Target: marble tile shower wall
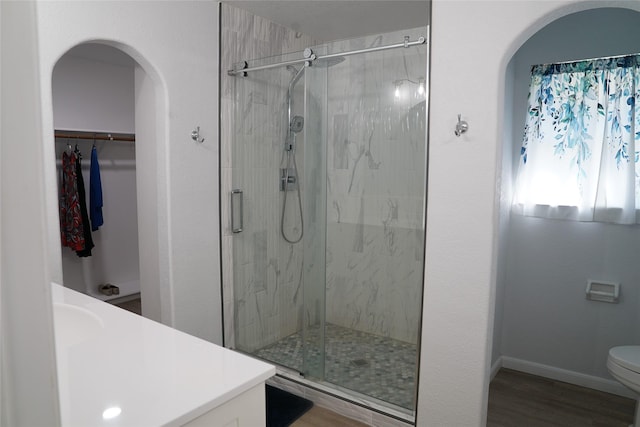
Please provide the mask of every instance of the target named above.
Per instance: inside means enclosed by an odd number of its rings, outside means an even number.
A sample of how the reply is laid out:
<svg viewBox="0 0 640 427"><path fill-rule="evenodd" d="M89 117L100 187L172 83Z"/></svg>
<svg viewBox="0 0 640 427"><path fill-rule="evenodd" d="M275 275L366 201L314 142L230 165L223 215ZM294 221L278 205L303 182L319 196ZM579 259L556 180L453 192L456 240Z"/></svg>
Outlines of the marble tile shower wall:
<svg viewBox="0 0 640 427"><path fill-rule="evenodd" d="M419 78L426 78L426 44L418 48L400 49L350 56L344 63L329 69L328 90L328 110L327 257L327 322L415 344L418 338L423 277L423 254L424 240L423 217L426 176L425 97L416 94ZM340 52L402 42L406 34L413 40L426 35L426 27L329 44L329 52ZM395 81L402 80L399 97L395 97Z"/></svg>
<svg viewBox="0 0 640 427"><path fill-rule="evenodd" d="M327 322L416 344L419 325L423 262L423 216L425 176L425 100L407 94L418 86L404 81L402 99L395 99L393 82L399 79L425 77L426 47L419 56L414 49L402 49L349 57L345 62L328 70L327 167L326 250ZM280 214L283 194L277 186L286 126L285 106L286 90L292 73L281 68L257 72L243 78L229 77L223 71L221 85L221 163L225 340L228 346L251 352L296 332L302 325L302 277L309 279L310 271L302 271L303 254L315 245L308 239L317 234L310 228L302 246L288 245L280 236ZM239 60L277 56L318 44L310 38L223 3L222 8L222 70L230 69ZM412 39L426 34L425 27L412 30L330 44L329 51L340 51L399 42L408 34ZM245 231L234 236L230 229L230 190L240 187L244 192ZM285 224L297 224L295 203L289 203ZM302 81L297 85L295 104L302 107ZM299 141L298 166L303 170L304 143Z"/></svg>
<svg viewBox="0 0 640 427"><path fill-rule="evenodd" d="M279 237L282 195L277 187L286 127L285 104L287 86L292 74L282 68L253 73L248 77L229 77L224 71L232 68L232 64L242 60L270 57L301 50L314 44L312 39L242 10L222 3L221 64L221 197L223 253L223 299L225 319L225 341L228 346L250 352L292 334L300 328L302 308L301 277L302 254ZM234 187L244 190L244 232L235 235L231 232L230 207L230 192ZM295 212L287 212L287 223L294 224ZM236 331L241 338L241 342L236 342ZM234 272L234 257L237 264Z"/></svg>

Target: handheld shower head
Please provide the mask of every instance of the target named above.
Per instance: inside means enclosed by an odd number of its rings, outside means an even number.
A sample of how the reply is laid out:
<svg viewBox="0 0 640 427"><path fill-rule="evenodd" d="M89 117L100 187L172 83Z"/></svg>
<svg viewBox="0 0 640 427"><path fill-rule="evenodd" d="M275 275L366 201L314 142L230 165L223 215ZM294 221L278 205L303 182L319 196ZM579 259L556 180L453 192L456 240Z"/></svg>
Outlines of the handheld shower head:
<svg viewBox="0 0 640 427"><path fill-rule="evenodd" d="M289 124L289 131L286 138L285 151L291 151L295 149L296 134L302 131L304 124L304 117L296 115L291 120Z"/></svg>

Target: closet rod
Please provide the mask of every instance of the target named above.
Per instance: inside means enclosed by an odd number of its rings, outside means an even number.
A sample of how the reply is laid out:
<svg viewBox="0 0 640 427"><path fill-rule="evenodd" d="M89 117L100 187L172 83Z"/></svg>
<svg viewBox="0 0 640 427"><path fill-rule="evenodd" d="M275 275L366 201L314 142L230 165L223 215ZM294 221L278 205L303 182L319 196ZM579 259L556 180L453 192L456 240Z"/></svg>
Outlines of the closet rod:
<svg viewBox="0 0 640 427"><path fill-rule="evenodd" d="M55 138L70 139L102 140L114 141L135 142L135 135L129 134L124 134L101 132L84 132L61 130L54 130Z"/></svg>

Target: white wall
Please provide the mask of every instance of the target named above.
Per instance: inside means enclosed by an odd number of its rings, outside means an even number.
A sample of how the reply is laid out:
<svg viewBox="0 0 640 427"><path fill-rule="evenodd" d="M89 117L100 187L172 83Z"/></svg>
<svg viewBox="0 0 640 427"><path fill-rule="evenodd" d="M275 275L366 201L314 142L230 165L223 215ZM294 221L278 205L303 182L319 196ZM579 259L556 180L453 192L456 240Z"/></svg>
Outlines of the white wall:
<svg viewBox="0 0 640 427"><path fill-rule="evenodd" d="M155 117L148 114L149 106L160 105L160 94L156 94L156 88L152 79L139 64L135 68L136 149L142 153L148 152L153 154L138 157L136 163L136 187L145 191L137 191L137 206L160 206L159 199L166 200L166 191L158 183L159 171L163 169L165 156L153 149L163 128L155 125L164 112L157 108ZM142 304L142 316L173 325L171 301L172 289L167 285L169 278L166 265L160 263L169 258L169 248L165 241L159 241L162 235L160 224L166 225L166 216L153 215L144 215L143 221L138 220L138 235L139 255L140 285Z"/></svg>
<svg viewBox="0 0 640 427"><path fill-rule="evenodd" d="M514 147L510 144L504 144L501 160L502 168L499 178L500 197L498 227L497 268L496 277L494 326L491 361L492 375L496 374L500 366L499 361L502 345L502 327L504 315L504 303L506 276L507 234L510 223L510 209L512 193L512 163ZM508 64L505 74L504 122L502 133L505 141L510 140L513 130L514 118L512 93L514 82L513 61Z"/></svg>
<svg viewBox="0 0 640 427"><path fill-rule="evenodd" d="M161 310L160 320L181 330L217 343L222 343L221 320L218 208L217 84L218 8L216 2L114 2L108 1L64 2L42 2L38 4L38 29L40 48L40 68L43 102L44 154L47 159L53 159L53 126L51 92L51 74L56 61L73 46L88 41L100 41L122 49L138 62L152 81L156 107L142 110L147 117L138 117L136 122L151 123L151 129L137 129L136 155L138 171L149 179L138 183L138 192L157 197L138 199L139 223L145 220L156 227L141 234L141 248L145 244L142 239L153 240L141 260L141 281L145 282ZM61 276L59 238L52 230L58 226L54 167L44 164L47 183L46 210L50 237L52 278L59 280ZM198 145L190 137L191 130L198 124L206 141Z"/></svg>
<svg viewBox="0 0 640 427"><path fill-rule="evenodd" d="M2 318L0 322L1 408L0 425L5 426L60 426L60 415L57 389L51 297L50 273L48 267L44 208L44 185L42 161L40 114L41 110L37 49L37 35L34 2L0 2L0 62L2 66L0 85L1 94L0 111L0 172L1 194L0 205L1 257L0 294Z"/></svg>
<svg viewBox="0 0 640 427"><path fill-rule="evenodd" d="M423 426L440 425L473 426L485 423L497 270L499 190L496 186L503 141L505 81L505 71L512 54L536 31L560 16L590 7L620 5L640 10L640 2L608 1L442 1L433 2L432 15L431 86L429 128L429 161L426 266L419 395L418 400L418 424ZM453 131L459 112L469 121L469 131L460 138L454 136Z"/></svg>
<svg viewBox="0 0 640 427"><path fill-rule="evenodd" d="M506 271L505 281L504 322L501 329L497 326L495 334L502 335L502 347L493 351L506 356L611 380L606 368L607 349L616 345L637 344L640 337L640 271L634 259L640 251L640 227L622 225L550 220L514 215L504 235L508 241L504 256ZM523 133L531 65L537 64L640 52L640 14L622 9L603 9L583 12L560 19L541 30L526 43L513 58L515 80L512 94L514 122L512 141L516 157L513 161L514 171L517 167L519 149ZM584 292L588 279L621 282L622 298L618 305L586 301ZM504 163L505 170L512 165Z"/></svg>
<svg viewBox="0 0 640 427"><path fill-rule="evenodd" d="M571 223L513 215L508 240L506 288L502 355L604 378L610 378L605 367L609 348L618 345L638 344L640 337L640 273L636 261L640 246L640 231L637 227L595 223ZM622 292L619 304L600 303L586 300L585 290L587 279L622 282Z"/></svg>
<svg viewBox="0 0 640 427"><path fill-rule="evenodd" d="M92 44L82 50L82 54L90 49L95 51L94 55L102 55L104 59L75 56L73 51L66 54L56 65L53 72L52 82L54 125L56 129L99 132L126 133L135 133L135 123L134 74L133 59L129 65L118 64L108 61L111 47Z"/></svg>

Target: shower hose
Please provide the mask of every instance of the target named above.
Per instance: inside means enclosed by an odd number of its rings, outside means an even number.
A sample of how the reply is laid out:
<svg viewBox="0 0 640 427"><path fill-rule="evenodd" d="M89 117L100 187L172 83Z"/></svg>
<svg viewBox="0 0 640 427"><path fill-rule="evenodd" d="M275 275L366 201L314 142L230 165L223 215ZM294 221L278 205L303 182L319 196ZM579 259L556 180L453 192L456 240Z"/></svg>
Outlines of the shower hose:
<svg viewBox="0 0 640 427"><path fill-rule="evenodd" d="M291 244L295 244L301 241L304 233L304 225L299 178L298 170L295 155L295 135L291 150L287 150L287 160L285 169L284 186L284 194L282 211L281 216L281 233L284 240ZM285 216L285 212L287 204L287 199L289 179L289 170L291 169L291 165L293 165L293 170L295 175L298 200L299 213L300 217L300 235L296 238L289 238L286 233L284 228Z"/></svg>

